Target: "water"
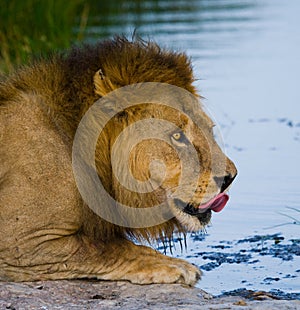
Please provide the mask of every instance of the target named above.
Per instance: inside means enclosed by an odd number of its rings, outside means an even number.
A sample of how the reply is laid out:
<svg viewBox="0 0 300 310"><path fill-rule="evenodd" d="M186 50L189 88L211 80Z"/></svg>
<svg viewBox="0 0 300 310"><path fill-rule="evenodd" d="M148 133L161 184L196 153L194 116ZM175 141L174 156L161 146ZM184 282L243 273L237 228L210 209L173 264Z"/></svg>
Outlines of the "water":
<svg viewBox="0 0 300 310"><path fill-rule="evenodd" d="M299 278L300 260L299 255L294 255L292 260L284 260L252 251L262 246L273 247L277 241L271 240L238 244L237 241L249 236L279 234L284 237L280 244L290 244L290 239L300 239L300 228L289 216L300 220L300 213L291 208L300 209L300 91L300 1L296 0L283 1L279 0L245 0L135 1L114 1L101 8L102 16L96 14L92 19L88 31L90 40L101 37L110 37L115 34L131 34L135 28L140 36L153 39L165 47L185 51L192 57L198 90L205 97L204 104L210 111L222 131L227 153L237 165L239 174L230 192L231 198L228 208L213 216L213 225L207 229L207 236L201 242L190 237L187 252L176 254L200 266L205 265L209 261L193 253L212 251L222 253L244 251L252 257L247 263L225 263L205 273L203 280L199 283L200 287L214 294L242 287L267 290L278 289L288 292L300 292L300 283ZM221 249L222 244L230 247Z"/></svg>

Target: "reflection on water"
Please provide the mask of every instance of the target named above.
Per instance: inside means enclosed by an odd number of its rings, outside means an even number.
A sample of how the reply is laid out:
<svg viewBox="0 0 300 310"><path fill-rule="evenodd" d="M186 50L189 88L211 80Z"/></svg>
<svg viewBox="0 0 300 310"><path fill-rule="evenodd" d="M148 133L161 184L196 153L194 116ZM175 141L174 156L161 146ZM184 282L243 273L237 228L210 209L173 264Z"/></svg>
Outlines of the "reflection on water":
<svg viewBox="0 0 300 310"><path fill-rule="evenodd" d="M187 258L195 248L204 248L225 240L229 242L256 234L270 234L281 233L286 240L299 238L300 226L292 224L277 227L291 220L281 214L299 218L299 213L292 208L300 210L300 167L299 163L300 147L300 97L299 93L300 69L300 25L298 13L300 9L300 1L296 0L285 1L275 0L245 0L135 1L118 1L114 1L93 3L90 11L92 15L87 31L89 41L122 33L130 36L135 29L140 36L156 40L161 45L179 50L184 50L192 57L198 88L202 95L207 98L204 103L209 109L221 128L229 156L233 158L239 169L239 175L231 191L231 200L229 206L213 218L213 226L208 229L208 236L201 243L190 242ZM229 288L243 287L268 290L276 288L287 291L300 290L299 277L299 255L291 262L282 263L281 260L269 258L254 265L240 265L234 270L233 266L224 265L208 273L199 286L215 294ZM262 279L269 277L281 279L273 283L265 283ZM201 266L206 262L200 257L192 261ZM224 279L231 277L230 287ZM248 281L241 283L241 275ZM283 277L282 272L290 276ZM254 269L256 275L254 280L253 273Z"/></svg>
<svg viewBox="0 0 300 310"><path fill-rule="evenodd" d="M176 47L180 47L198 50L198 52L203 53L208 49L211 52L205 54L210 57L215 53L213 51L223 46L233 44L228 39L234 40L238 39L242 30L244 36L248 31L252 32L258 26L253 22L258 20L257 12L261 6L256 1L246 0L242 1L230 0L210 0L172 1L164 0L162 1L114 1L103 3L92 3L91 14L87 31L90 40L102 37L110 37L116 34L132 34L135 29L143 38L148 37L153 38L160 43ZM217 41L213 37L217 35L220 36Z"/></svg>

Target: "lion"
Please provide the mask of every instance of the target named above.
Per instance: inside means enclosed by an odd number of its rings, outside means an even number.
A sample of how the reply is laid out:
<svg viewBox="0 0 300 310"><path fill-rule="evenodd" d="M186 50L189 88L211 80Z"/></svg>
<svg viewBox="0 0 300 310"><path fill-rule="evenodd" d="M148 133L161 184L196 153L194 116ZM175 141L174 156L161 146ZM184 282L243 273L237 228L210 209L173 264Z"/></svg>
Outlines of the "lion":
<svg viewBox="0 0 300 310"><path fill-rule="evenodd" d="M194 83L191 61L184 53L160 48L155 42L138 39L128 40L121 36L92 45L88 44L74 47L67 51L55 54L50 57L38 59L0 80L0 280L5 281L25 281L94 278L101 280L123 280L138 284L165 283L181 283L193 286L201 277L201 271L195 266L183 260L165 255L148 246L144 242L164 241L172 240L173 235L203 230L210 222L212 211L218 212L223 209L228 199L227 191L237 173L234 163L223 153L213 137L213 122L203 110ZM179 88L199 99L199 104L188 112L177 108L143 101L116 113L105 125L98 138L94 152L96 172L105 190L114 200L137 210L143 208L151 211L153 205L166 204L171 215L166 220L147 227L131 227L127 225L119 225L100 216L84 199L77 185L72 164L73 144L78 127L84 116L96 102L125 87L142 83L161 83ZM111 160L113 145L127 126L139 121L163 119L174 124L176 131L165 130L166 140L146 138L134 144L127 159L131 177L143 183L152 178L153 192L136 192L123 186L120 180L114 176L114 171L120 169L119 174L123 176L122 151L134 138L129 134L120 142L114 169ZM196 176L189 182L189 171L186 178L181 178L182 168L180 155L189 144L194 149L199 165ZM96 202L101 211L106 201L100 198ZM198 121L197 127L189 114ZM212 165L212 156L214 162L223 164Z"/></svg>

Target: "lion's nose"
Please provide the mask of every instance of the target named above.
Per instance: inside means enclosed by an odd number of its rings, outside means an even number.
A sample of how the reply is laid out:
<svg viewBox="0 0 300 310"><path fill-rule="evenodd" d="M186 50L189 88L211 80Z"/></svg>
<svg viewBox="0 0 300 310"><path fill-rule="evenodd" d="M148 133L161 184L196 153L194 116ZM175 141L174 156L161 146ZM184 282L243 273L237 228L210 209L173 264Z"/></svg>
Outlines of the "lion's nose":
<svg viewBox="0 0 300 310"><path fill-rule="evenodd" d="M233 175L229 174L221 177L214 176L214 180L220 189L221 192L224 192L229 186L233 181L236 176L236 174Z"/></svg>

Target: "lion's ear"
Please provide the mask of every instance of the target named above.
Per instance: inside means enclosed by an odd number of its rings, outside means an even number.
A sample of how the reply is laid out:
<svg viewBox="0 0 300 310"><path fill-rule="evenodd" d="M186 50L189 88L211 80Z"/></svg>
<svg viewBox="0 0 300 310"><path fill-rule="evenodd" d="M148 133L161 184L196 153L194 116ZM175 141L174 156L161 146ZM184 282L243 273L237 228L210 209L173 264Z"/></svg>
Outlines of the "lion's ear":
<svg viewBox="0 0 300 310"><path fill-rule="evenodd" d="M116 88L108 77L104 75L102 69L99 69L95 74L93 79L94 81L95 92L96 94L101 96L102 97L106 95L110 92L114 90Z"/></svg>

